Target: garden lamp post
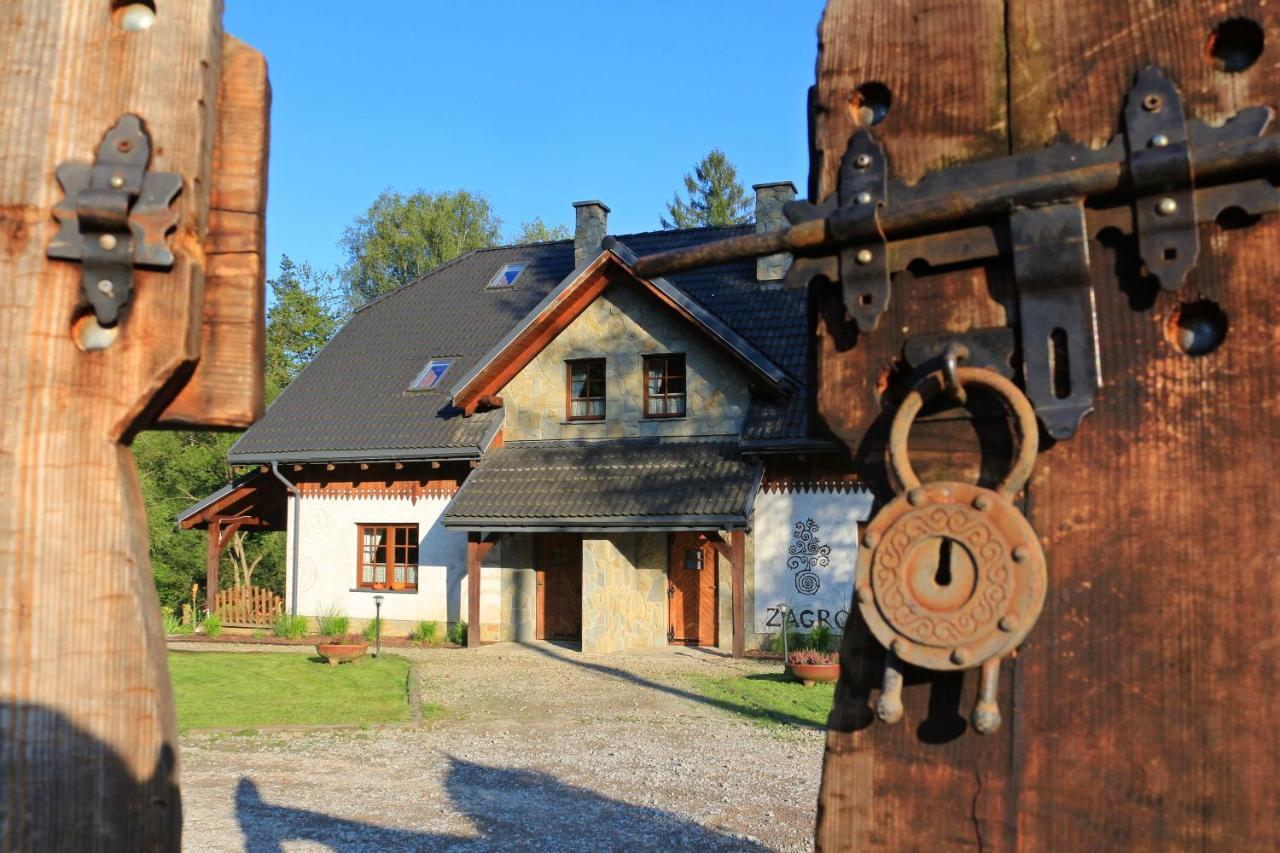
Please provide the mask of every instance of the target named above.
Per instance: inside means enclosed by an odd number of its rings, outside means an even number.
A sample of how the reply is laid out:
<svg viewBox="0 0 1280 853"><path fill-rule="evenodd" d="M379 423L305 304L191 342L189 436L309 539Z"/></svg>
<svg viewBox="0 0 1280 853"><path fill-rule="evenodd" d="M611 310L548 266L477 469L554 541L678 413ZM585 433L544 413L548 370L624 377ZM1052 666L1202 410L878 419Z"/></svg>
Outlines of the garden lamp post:
<svg viewBox="0 0 1280 853"><path fill-rule="evenodd" d="M778 606L778 611L781 617L782 627L782 641L784 666L784 670L788 662L789 653L788 644L788 630L789 632L788 617L789 609L787 604L783 603Z"/></svg>
<svg viewBox="0 0 1280 853"><path fill-rule="evenodd" d="M381 629L380 610L384 597L382 594L373 595L375 606L375 652L374 656L380 658L380 635Z"/></svg>

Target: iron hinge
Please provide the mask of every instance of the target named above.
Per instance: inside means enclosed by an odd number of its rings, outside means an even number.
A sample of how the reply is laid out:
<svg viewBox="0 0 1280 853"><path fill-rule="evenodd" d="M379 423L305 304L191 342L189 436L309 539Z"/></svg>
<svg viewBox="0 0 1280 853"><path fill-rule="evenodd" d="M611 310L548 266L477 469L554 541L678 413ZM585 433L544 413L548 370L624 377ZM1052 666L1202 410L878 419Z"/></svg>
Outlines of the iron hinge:
<svg viewBox="0 0 1280 853"><path fill-rule="evenodd" d="M52 211L61 226L46 251L49 258L83 262L82 293L101 327L115 326L132 295L134 266L169 270L175 261L165 237L176 225L179 217L169 206L182 187L181 175L146 171L151 157L151 139L140 117L127 113L104 135L93 164L62 163L55 172L65 195Z"/></svg>

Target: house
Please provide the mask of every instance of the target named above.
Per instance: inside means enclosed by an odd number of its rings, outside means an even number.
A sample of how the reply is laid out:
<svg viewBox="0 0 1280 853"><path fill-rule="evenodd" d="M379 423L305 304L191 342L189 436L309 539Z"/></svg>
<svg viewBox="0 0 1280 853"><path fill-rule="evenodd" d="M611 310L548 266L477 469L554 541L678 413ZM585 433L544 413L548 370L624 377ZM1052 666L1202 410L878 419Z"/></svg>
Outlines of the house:
<svg viewBox="0 0 1280 853"><path fill-rule="evenodd" d="M218 547L231 530L245 525L288 529L286 606L308 617L338 610L358 620L373 617L375 594L388 630L406 630L419 620L469 623L469 642L575 639L588 653L679 643L742 649L762 643L788 619L801 630L825 623L840 632L848 615L859 521L867 519L871 500L841 463L845 455L812 424L806 293L781 287L789 257L780 255L649 281L633 273L636 256L781 226L781 205L795 196L794 185L757 185L755 225L606 236L609 208L597 201L576 203L574 239L473 251L362 307L230 451L230 461L247 473L180 515L182 527L209 529L210 585L216 585Z"/></svg>

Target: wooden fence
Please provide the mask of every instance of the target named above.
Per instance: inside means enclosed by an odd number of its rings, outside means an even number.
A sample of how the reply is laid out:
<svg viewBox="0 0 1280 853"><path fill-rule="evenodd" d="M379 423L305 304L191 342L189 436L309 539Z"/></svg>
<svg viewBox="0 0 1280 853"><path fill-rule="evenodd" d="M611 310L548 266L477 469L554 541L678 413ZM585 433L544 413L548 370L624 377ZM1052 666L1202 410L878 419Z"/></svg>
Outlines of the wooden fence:
<svg viewBox="0 0 1280 853"><path fill-rule="evenodd" d="M254 586L235 586L218 591L211 612L215 613L221 618L223 626L240 627L269 627L276 616L283 612L284 603L283 598L270 590Z"/></svg>

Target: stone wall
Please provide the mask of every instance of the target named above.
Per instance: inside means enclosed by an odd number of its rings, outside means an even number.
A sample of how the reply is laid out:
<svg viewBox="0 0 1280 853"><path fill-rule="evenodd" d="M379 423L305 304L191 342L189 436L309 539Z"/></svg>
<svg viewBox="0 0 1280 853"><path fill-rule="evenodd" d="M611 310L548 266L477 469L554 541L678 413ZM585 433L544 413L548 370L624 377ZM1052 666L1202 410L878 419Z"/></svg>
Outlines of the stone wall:
<svg viewBox="0 0 1280 853"><path fill-rule="evenodd" d="M505 441L614 438L644 436L738 435L741 431L749 401L748 378L744 370L720 352L701 333L635 283L611 284L583 313L503 388ZM687 416L683 418L646 420L643 416L643 355L680 352L686 355ZM603 421L573 422L566 421L566 359L606 357L606 416Z"/></svg>
<svg viewBox="0 0 1280 853"><path fill-rule="evenodd" d="M533 563L533 536L529 534L512 534L503 537L502 570L500 599L501 613L501 625L500 638L505 641L528 642L536 639L536 575Z"/></svg>
<svg viewBox="0 0 1280 853"><path fill-rule="evenodd" d="M665 533L616 533L583 539L583 616L582 651L586 653L608 653L634 648L647 648L666 645L668 605L666 568L667 538Z"/></svg>

